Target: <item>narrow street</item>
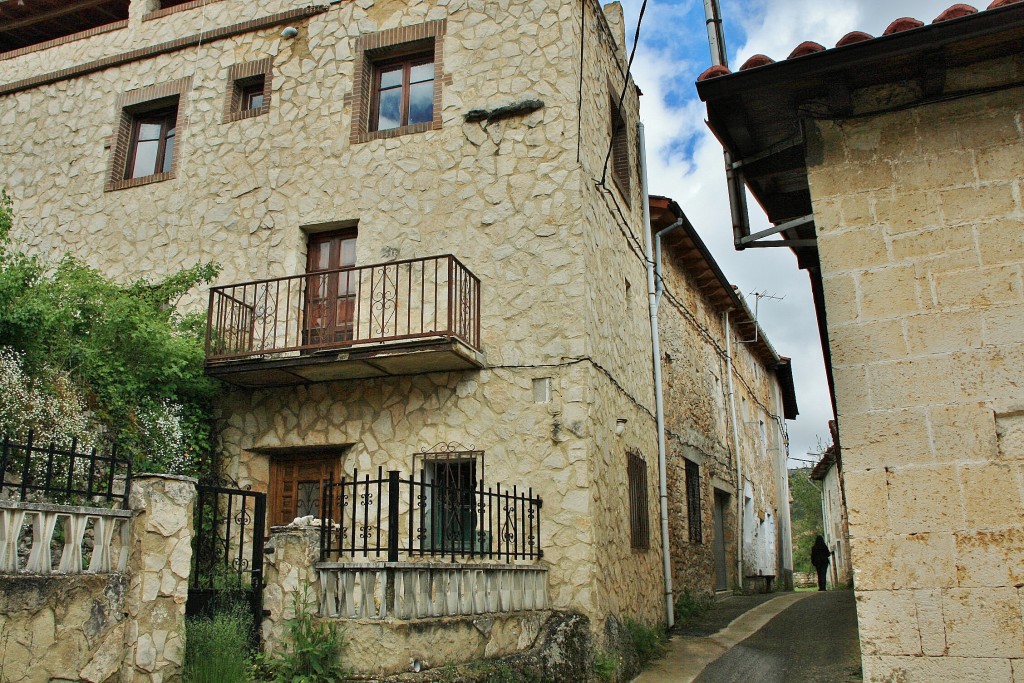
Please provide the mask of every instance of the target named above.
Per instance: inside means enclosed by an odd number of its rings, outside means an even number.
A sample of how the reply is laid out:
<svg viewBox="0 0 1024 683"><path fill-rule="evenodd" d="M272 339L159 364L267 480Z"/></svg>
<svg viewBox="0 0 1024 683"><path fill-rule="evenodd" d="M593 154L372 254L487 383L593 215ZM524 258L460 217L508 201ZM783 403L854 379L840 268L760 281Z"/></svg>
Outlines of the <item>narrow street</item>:
<svg viewBox="0 0 1024 683"><path fill-rule="evenodd" d="M669 642L669 653L636 679L635 683L835 683L852 683L861 680L860 661L854 591L841 591L783 594L759 604L746 597L726 598L695 628L688 625ZM734 618L714 634L701 635L705 624L720 625L723 615ZM738 607L742 608L752 605L750 609L734 617Z"/></svg>

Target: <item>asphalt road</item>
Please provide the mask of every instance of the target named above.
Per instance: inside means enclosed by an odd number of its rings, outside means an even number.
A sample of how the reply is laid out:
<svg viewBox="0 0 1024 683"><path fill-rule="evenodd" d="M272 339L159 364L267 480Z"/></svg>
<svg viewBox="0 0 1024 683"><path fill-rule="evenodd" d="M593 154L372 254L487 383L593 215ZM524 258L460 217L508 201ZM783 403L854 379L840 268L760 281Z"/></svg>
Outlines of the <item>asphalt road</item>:
<svg viewBox="0 0 1024 683"><path fill-rule="evenodd" d="M750 637L733 647L712 663L695 679L696 683L849 683L862 680L854 595L852 590L840 590L813 594L787 608Z"/></svg>

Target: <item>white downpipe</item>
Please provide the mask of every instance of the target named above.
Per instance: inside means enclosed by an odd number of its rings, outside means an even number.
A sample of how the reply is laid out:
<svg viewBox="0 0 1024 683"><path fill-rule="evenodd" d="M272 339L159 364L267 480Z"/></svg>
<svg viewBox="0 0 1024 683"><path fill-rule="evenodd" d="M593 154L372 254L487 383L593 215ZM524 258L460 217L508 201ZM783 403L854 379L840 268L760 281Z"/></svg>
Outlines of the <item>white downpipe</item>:
<svg viewBox="0 0 1024 683"><path fill-rule="evenodd" d="M645 239L645 251L650 319L652 339L652 353L654 377L656 423L658 434L658 448L660 515L663 562L665 607L668 626L674 626L674 597L672 583L670 550L668 530L668 507L665 427L661 370L660 338L658 327L658 290L656 284L653 250L654 237L651 230L644 125L637 122L641 167L641 174ZM659 233L658 238L663 233L681 224L681 220Z"/></svg>
<svg viewBox="0 0 1024 683"><path fill-rule="evenodd" d="M743 564L744 542L743 530L744 516L744 484L742 476L740 450L735 403L735 396L733 376L733 367L731 347L731 334L729 312L724 313L725 326L729 405L731 420L736 472L737 500L736 506L737 514L737 585L742 591L743 585Z"/></svg>

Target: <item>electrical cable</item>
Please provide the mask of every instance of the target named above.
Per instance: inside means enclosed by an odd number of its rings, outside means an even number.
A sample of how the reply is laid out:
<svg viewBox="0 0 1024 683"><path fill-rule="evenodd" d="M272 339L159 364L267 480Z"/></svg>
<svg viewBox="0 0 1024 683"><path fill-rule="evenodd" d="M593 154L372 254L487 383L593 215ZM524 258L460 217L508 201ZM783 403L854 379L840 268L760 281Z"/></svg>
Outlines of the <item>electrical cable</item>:
<svg viewBox="0 0 1024 683"><path fill-rule="evenodd" d="M619 97L616 110L621 111L622 106L626 92L630 83L629 75L639 43L640 32L646 9L648 0L643 0L640 10L632 48L629 59L627 63L623 87ZM604 162L600 184L603 188L607 177L607 170L613 147L615 141L610 141Z"/></svg>

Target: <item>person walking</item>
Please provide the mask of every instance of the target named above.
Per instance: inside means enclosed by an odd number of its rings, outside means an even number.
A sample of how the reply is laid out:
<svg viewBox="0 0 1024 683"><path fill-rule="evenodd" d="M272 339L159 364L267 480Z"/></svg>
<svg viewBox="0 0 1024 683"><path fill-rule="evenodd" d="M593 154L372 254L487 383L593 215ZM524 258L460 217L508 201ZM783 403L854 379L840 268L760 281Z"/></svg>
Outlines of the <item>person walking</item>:
<svg viewBox="0 0 1024 683"><path fill-rule="evenodd" d="M817 572L818 586L818 591L825 591L827 571L829 566L831 553L826 543L821 535L817 535L815 542L811 550L811 562L814 566Z"/></svg>

